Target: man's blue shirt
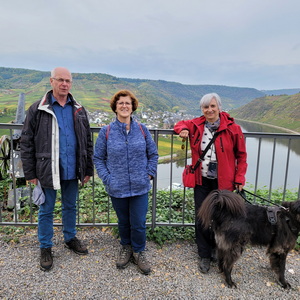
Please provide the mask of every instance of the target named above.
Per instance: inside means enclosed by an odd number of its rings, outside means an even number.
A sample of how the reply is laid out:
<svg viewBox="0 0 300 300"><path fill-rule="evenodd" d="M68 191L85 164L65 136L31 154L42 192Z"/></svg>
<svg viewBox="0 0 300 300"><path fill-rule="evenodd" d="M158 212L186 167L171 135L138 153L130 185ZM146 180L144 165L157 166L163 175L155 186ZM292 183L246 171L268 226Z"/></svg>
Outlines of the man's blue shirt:
<svg viewBox="0 0 300 300"><path fill-rule="evenodd" d="M68 98L67 102L63 108L59 103L52 94L52 106L58 122L59 130L59 156L60 174L61 180L69 180L76 179L76 157L77 141L74 126L73 111L70 99Z"/></svg>

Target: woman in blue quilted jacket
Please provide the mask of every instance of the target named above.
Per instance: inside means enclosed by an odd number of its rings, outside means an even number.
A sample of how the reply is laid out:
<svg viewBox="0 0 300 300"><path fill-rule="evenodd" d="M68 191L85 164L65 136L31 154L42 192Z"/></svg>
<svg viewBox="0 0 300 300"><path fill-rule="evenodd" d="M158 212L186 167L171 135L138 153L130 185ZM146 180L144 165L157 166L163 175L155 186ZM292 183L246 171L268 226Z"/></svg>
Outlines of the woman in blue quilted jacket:
<svg viewBox="0 0 300 300"><path fill-rule="evenodd" d="M132 258L142 273L148 275L151 271L150 265L145 255L146 235L146 216L148 208L148 193L151 188L151 181L156 175L157 170L158 154L156 145L149 131L146 126L137 122L132 117L132 113L138 108L138 100L133 93L127 90L121 90L114 95L110 102L111 109L116 113L116 120L100 130L95 146L94 161L97 172L104 184L107 192L111 198L113 206L117 214L121 248L116 264L117 268L124 269L128 264Z"/></svg>

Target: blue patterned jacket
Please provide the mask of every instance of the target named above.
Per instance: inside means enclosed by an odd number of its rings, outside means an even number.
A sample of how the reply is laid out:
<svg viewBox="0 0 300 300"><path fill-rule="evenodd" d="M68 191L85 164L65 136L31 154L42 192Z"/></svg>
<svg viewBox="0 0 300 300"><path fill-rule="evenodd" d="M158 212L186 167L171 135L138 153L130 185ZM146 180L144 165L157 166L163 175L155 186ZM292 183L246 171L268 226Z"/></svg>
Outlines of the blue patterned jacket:
<svg viewBox="0 0 300 300"><path fill-rule="evenodd" d="M126 124L117 120L109 124L109 133L107 135L108 125L103 127L100 131L96 142L94 154L94 162L98 175L103 182L109 195L116 198L121 198L142 195L148 192L151 188L149 176L155 177L157 170L158 154L156 145L149 131L145 125L136 123L132 118L129 133L126 132ZM143 133L140 127L142 125Z"/></svg>

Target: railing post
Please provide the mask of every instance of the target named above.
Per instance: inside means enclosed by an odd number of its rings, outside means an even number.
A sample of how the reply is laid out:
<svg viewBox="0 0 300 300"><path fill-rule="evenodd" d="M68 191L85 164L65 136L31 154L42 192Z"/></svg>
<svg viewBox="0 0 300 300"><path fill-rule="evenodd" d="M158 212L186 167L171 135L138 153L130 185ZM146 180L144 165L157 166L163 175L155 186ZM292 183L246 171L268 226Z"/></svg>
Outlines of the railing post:
<svg viewBox="0 0 300 300"><path fill-rule="evenodd" d="M154 180L153 178L152 195L152 214L151 227L152 231L155 229L156 225L156 210L157 196L156 198L157 192L157 176L155 176ZM158 148L158 131L155 131L154 134L154 140Z"/></svg>

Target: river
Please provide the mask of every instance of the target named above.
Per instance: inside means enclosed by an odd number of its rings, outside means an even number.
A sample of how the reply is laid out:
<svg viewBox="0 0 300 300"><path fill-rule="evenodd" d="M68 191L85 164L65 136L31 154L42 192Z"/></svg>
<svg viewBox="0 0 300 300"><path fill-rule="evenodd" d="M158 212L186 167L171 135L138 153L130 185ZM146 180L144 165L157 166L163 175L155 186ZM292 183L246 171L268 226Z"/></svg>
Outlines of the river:
<svg viewBox="0 0 300 300"><path fill-rule="evenodd" d="M270 187L271 166L273 150L273 139L264 139L261 144L261 154L258 167L259 169L257 181L257 187ZM284 186L286 167L288 149L287 140L279 139L278 138L275 150L275 163L273 171L272 185L272 189L281 188ZM299 139L292 141L288 167L287 185L287 189L298 189L300 178L300 144ZM257 167L257 157L259 142L258 138L247 138L246 142L248 157L248 168L246 176L246 184L245 188L253 186L255 183L255 178ZM283 129L281 129L262 124L237 120L236 122L241 126L244 133L249 132L289 133ZM158 165L158 178L157 183L158 189L168 188L171 184L170 180L171 168L171 163ZM174 162L172 165L172 184L180 184L183 167ZM187 163L191 163L189 159Z"/></svg>

